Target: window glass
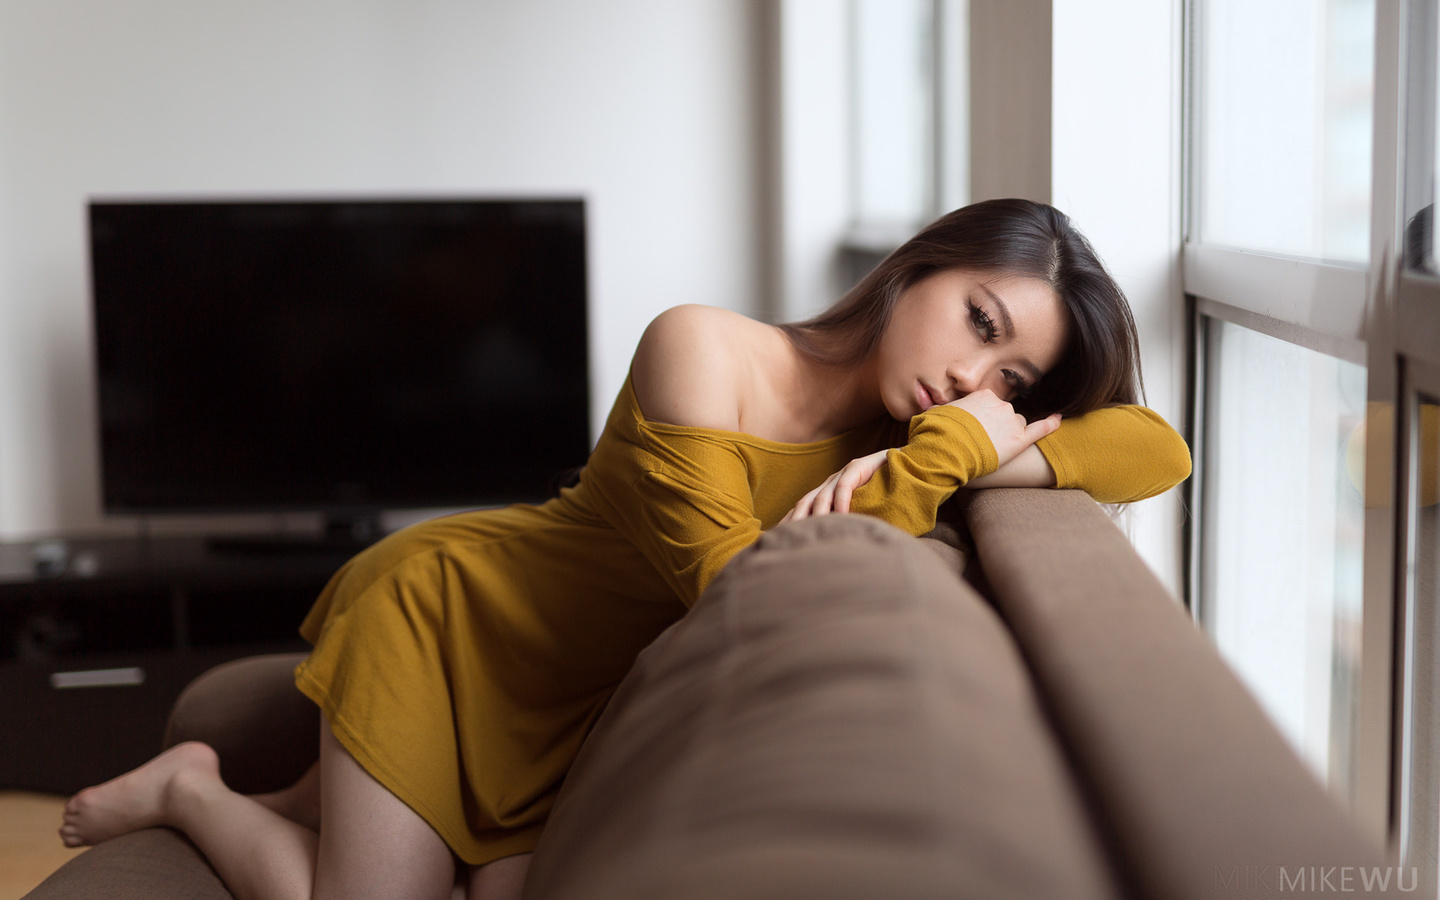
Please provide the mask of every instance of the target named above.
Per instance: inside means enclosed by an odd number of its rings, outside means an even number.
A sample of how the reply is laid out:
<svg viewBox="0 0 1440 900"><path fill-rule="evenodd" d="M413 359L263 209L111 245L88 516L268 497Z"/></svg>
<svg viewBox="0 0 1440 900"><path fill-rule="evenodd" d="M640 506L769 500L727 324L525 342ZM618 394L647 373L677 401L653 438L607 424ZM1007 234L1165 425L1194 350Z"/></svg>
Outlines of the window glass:
<svg viewBox="0 0 1440 900"><path fill-rule="evenodd" d="M1200 80L1197 113L1199 239L1204 242L1308 258L1362 262L1368 258L1373 90L1375 0L1206 0L1197 7Z"/></svg>
<svg viewBox="0 0 1440 900"><path fill-rule="evenodd" d="M1413 514L1412 535L1413 544L1409 612L1410 647L1407 677L1411 694L1406 724L1407 738L1405 748L1409 778L1404 841L1407 851L1404 865L1418 867L1433 896L1440 850L1440 747L1434 737L1440 727L1440 632L1440 528L1436 528L1440 510L1440 408L1435 397L1422 397L1416 418L1410 423L1414 438L1412 449L1418 453L1411 493Z"/></svg>
<svg viewBox="0 0 1440 900"><path fill-rule="evenodd" d="M1355 702L1361 640L1365 369L1227 322L1211 320L1210 328L1201 616L1220 649L1317 774L1343 794L1352 782Z"/></svg>
<svg viewBox="0 0 1440 900"><path fill-rule="evenodd" d="M1436 55L1440 45L1440 19L1433 0L1422 0L1408 5L1410 39L1408 47L1407 100L1407 117L1404 149L1405 185L1403 211L1405 222L1404 242L1405 260L1410 267L1435 273L1437 269L1436 235L1433 206L1437 178L1440 174L1440 153L1435 152L1440 143L1440 112L1436 109L1440 100L1440 68L1436 64Z"/></svg>
<svg viewBox="0 0 1440 900"><path fill-rule="evenodd" d="M854 137L855 221L868 225L898 225L908 230L924 222L931 214L933 125L932 0L852 0L854 71Z"/></svg>

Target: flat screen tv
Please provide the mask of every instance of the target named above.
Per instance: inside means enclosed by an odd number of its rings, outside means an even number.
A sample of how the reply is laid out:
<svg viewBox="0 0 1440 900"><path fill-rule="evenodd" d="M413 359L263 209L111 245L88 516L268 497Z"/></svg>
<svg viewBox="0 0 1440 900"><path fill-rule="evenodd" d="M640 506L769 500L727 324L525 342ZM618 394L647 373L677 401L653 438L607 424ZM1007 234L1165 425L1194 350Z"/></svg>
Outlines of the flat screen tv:
<svg viewBox="0 0 1440 900"><path fill-rule="evenodd" d="M583 462L590 448L585 217L582 201L569 199L359 199L146 201L105 199L88 203L103 505L108 514L313 510L326 513L342 531L387 509L481 506L544 498L558 474Z"/></svg>

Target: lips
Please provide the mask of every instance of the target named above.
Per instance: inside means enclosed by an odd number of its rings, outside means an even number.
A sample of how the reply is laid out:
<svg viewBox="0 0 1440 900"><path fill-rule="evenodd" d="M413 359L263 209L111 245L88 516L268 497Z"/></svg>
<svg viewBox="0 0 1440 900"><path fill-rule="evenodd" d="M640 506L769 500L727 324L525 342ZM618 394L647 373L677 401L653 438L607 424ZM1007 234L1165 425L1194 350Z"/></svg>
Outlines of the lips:
<svg viewBox="0 0 1440 900"><path fill-rule="evenodd" d="M917 381L915 391L916 398L919 404L920 411L923 412L934 406L938 405L940 401L923 383Z"/></svg>

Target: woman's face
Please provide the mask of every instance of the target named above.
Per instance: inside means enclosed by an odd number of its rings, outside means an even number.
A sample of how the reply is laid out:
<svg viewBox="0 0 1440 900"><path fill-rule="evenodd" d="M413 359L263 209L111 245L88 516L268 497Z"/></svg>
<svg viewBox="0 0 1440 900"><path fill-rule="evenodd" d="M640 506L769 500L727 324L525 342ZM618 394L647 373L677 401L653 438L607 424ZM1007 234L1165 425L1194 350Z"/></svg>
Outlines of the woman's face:
<svg viewBox="0 0 1440 900"><path fill-rule="evenodd" d="M935 405L947 403L986 387L1009 402L1024 394L1060 360L1069 336L1068 316L1058 295L1043 281L1032 277L965 270L949 270L926 277L905 291L898 300L876 354L880 396L891 416L903 421Z"/></svg>

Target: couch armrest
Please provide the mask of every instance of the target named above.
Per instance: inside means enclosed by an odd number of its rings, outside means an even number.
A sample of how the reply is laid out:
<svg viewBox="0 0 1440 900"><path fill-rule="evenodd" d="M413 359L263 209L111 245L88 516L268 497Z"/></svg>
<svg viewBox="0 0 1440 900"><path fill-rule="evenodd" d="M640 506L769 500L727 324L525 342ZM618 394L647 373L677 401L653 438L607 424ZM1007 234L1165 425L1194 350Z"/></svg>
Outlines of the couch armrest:
<svg viewBox="0 0 1440 900"><path fill-rule="evenodd" d="M1386 866L1384 853L1324 790L1179 603L1170 596L1105 512L1083 492L1028 489L976 491L965 515L995 605L1016 638L1080 776L1116 844L1116 853L1137 896L1178 900L1282 893L1273 889L1282 865L1294 876L1298 867Z"/></svg>
<svg viewBox="0 0 1440 900"><path fill-rule="evenodd" d="M201 674L182 692L171 711L164 740L165 748L190 739L208 742L220 756L222 774L231 787L247 794L273 791L293 783L318 758L319 718L315 706L294 687L293 670L303 655L287 654L250 657L223 664ZM230 894L203 856L184 836L167 828L146 828L106 841L73 858L27 895L26 900L146 900L158 897L185 897L194 900L233 900Z"/></svg>
<svg viewBox="0 0 1440 900"><path fill-rule="evenodd" d="M201 740L216 749L227 786L242 793L266 793L292 785L318 758L320 719L316 706L295 687L293 670L304 654L273 654L245 658L217 666L198 676L178 697L170 715L164 739L165 748L187 740Z"/></svg>
<svg viewBox="0 0 1440 900"><path fill-rule="evenodd" d="M235 900L199 850L177 831L156 827L132 832L99 844L74 857L23 898L27 900L156 900L160 898L184 898L188 900Z"/></svg>

